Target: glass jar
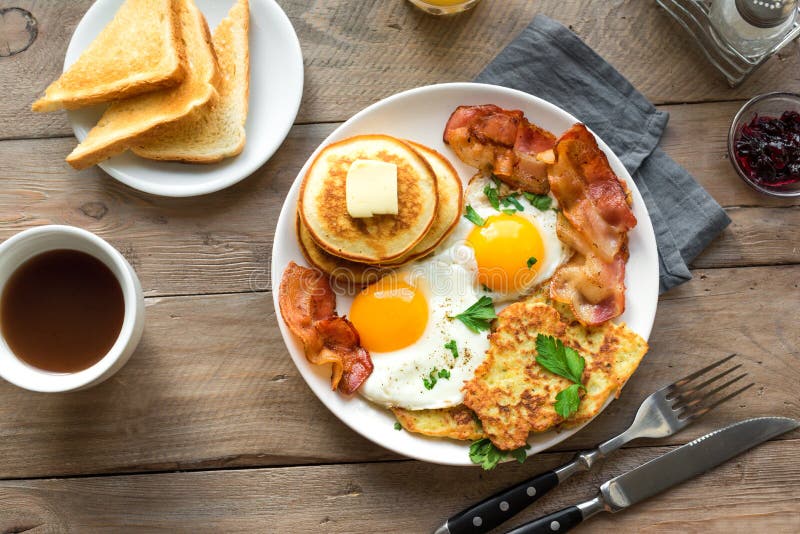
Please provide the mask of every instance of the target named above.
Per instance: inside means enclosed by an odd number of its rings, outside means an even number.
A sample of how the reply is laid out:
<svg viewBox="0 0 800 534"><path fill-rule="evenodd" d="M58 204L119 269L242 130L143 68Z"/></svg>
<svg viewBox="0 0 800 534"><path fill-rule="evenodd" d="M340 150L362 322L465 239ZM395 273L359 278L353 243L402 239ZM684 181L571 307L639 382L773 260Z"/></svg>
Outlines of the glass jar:
<svg viewBox="0 0 800 534"><path fill-rule="evenodd" d="M791 30L797 16L798 0L713 0L709 15L710 21L719 36L745 57L755 57L767 52L780 42Z"/></svg>
<svg viewBox="0 0 800 534"><path fill-rule="evenodd" d="M459 13L469 10L477 5L480 0L408 0L413 4L427 13L435 15L447 15Z"/></svg>

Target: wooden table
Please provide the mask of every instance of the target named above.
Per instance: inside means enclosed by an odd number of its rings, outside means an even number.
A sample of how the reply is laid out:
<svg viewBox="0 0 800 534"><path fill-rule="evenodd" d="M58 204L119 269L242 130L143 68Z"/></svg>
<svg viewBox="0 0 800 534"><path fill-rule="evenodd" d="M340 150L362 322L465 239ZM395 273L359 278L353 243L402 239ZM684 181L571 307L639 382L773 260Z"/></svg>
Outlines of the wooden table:
<svg viewBox="0 0 800 534"><path fill-rule="evenodd" d="M446 21L427 16L400 0L279 0L297 30L305 56L306 86L301 110L291 134L271 161L247 180L223 192L195 199L166 199L146 195L119 184L97 168L75 173L63 160L75 143L64 113L32 114L29 105L60 72L67 42L91 1L0 0L0 239L45 223L71 224L96 232L121 250L138 272L147 296L147 327L138 351L124 369L102 385L80 393L39 395L0 382L0 532L147 530L317 532L429 532L450 513L521 478L557 464L625 428L641 400L658 387L731 352L738 352L757 387L696 425L669 439L637 442L614 455L597 471L574 479L511 524L586 498L605 480L713 429L746 417L766 415L800 416L800 200L776 200L754 193L737 179L726 157L725 138L732 116L746 98L771 90L800 91L800 60L796 44L787 48L740 88L730 90L676 25L650 0L485 0L472 13ZM672 117L661 146L699 180L728 211L734 223L693 263L693 280L661 296L649 353L619 399L581 433L522 465L504 465L492 472L430 465L404 459L368 442L339 422L312 394L288 357L276 325L268 268L278 211L289 187L307 156L337 125L368 104L401 90L437 82L471 80L538 12L567 24ZM581 532L614 529L619 532L800 532L800 431L785 435L655 499L620 514L595 518Z"/></svg>

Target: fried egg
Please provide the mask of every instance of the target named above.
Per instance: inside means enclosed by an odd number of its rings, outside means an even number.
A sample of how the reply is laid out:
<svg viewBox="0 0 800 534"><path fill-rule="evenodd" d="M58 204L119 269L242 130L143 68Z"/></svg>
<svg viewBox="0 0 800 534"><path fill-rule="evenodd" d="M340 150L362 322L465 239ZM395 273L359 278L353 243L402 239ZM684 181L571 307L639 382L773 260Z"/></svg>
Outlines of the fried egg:
<svg viewBox="0 0 800 534"><path fill-rule="evenodd" d="M475 303L482 295L474 286L473 274L465 267L435 256L406 267L379 280L356 295L349 311L349 317L361 337L361 343L370 353L374 370L358 391L369 400L386 407L399 407L414 410L450 407L460 404L464 398L461 390L465 382L471 380L477 367L484 359L489 346L487 332L473 332L455 317Z"/></svg>
<svg viewBox="0 0 800 534"><path fill-rule="evenodd" d="M465 202L484 224L480 225L462 218L453 233L437 250L433 256L403 267L364 289L354 297L348 315L360 336L362 346L370 352L374 370L358 391L367 399L383 406L416 410L453 407L463 403L462 386L473 378L477 367L483 362L489 349L488 332L474 332L455 317L477 302L482 296L490 296L499 310L506 302L518 300L552 276L558 266L569 258L571 251L560 242L556 234L557 213L551 209L540 210L522 195L495 207L486 191L497 187L490 177L478 176L472 180L466 190Z"/></svg>
<svg viewBox="0 0 800 534"><path fill-rule="evenodd" d="M516 301L533 290L552 276L557 267L569 259L571 251L561 243L556 233L557 214L553 209L539 210L523 195L516 195L513 200L499 205L499 209L494 206L487 192L498 189L489 176L475 176L467 187L465 198L465 211L471 208L484 223L480 226L464 218L444 245L442 254L451 256L452 261L465 266L473 275L476 285L481 288L496 302ZM557 206L551 196L552 207Z"/></svg>

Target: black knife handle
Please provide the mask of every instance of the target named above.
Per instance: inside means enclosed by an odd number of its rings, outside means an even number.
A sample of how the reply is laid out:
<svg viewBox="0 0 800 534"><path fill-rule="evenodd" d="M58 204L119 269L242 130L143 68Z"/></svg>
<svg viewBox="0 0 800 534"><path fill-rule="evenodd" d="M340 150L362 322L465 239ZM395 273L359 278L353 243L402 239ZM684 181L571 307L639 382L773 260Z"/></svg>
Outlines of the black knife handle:
<svg viewBox="0 0 800 534"><path fill-rule="evenodd" d="M506 533L507 534L550 534L567 532L583 521L583 514L576 505L563 509L554 513L524 524Z"/></svg>
<svg viewBox="0 0 800 534"><path fill-rule="evenodd" d="M475 505L460 512L449 519L446 524L449 534L474 534L485 533L514 516L543 495L558 485L559 481L558 477L554 471L548 471L496 494Z"/></svg>

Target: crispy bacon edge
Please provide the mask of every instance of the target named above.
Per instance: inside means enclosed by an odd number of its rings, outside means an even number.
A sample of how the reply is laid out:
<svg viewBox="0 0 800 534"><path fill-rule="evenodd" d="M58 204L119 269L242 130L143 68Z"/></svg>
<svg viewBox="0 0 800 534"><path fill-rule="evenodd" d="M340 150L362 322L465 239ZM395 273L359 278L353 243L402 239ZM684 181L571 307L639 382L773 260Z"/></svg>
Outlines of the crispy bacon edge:
<svg viewBox="0 0 800 534"><path fill-rule="evenodd" d="M443 135L444 142L449 145L463 162L485 171L491 171L500 179L513 188L537 194L546 194L549 189L547 174L547 164L536 155L552 150L557 139L552 133L529 122L521 110L507 110L491 104L471 106L460 106L455 109L448 120Z"/></svg>
<svg viewBox="0 0 800 534"><path fill-rule="evenodd" d="M557 162L548 169L551 191L558 201L561 210L557 231L560 239L576 251L573 257L555 272L550 285L550 295L553 300L569 304L578 320L585 325L598 325L621 315L625 308L625 287L624 282L625 266L628 259L628 232L637 222L630 207L631 201L627 186L614 173L592 133L582 124L576 124L559 139L554 150Z"/></svg>
<svg viewBox="0 0 800 534"><path fill-rule="evenodd" d="M291 261L283 273L279 289L279 305L281 316L291 332L301 340L307 360L314 365L332 364L331 384L333 391L337 389L344 394L353 394L372 373L373 365L369 353L361 346L358 333L349 320L336 314L335 307L335 296L328 280L321 271L300 266Z"/></svg>

